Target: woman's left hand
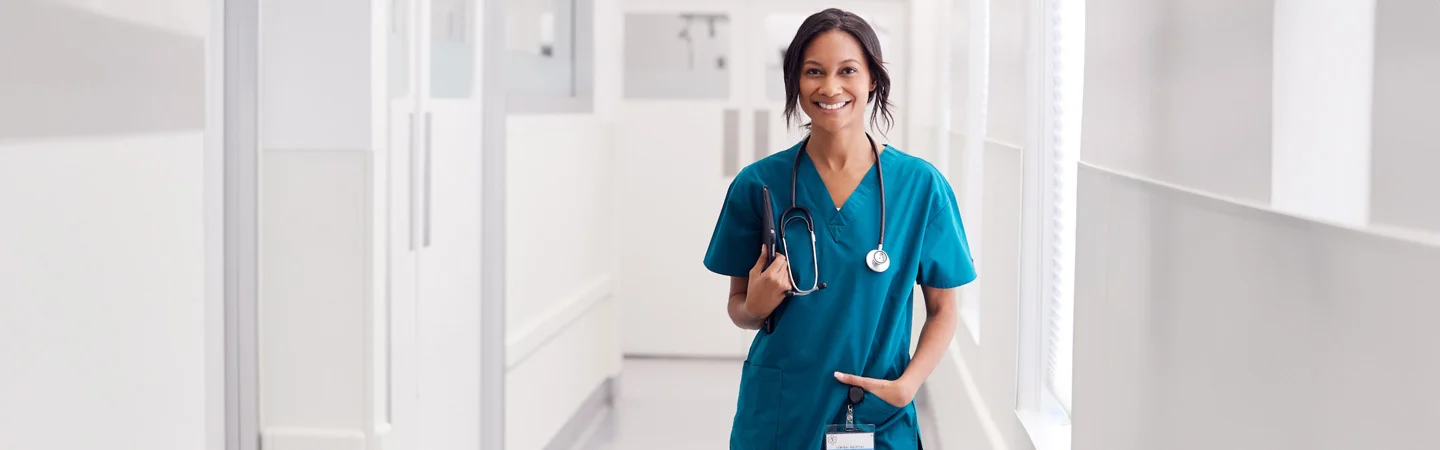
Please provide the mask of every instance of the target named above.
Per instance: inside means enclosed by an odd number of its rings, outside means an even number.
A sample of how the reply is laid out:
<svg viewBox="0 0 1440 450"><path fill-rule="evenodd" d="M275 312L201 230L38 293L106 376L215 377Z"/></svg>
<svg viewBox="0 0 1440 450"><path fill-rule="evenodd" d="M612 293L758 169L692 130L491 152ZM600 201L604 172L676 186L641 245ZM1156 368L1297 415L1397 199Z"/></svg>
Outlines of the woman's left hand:
<svg viewBox="0 0 1440 450"><path fill-rule="evenodd" d="M881 380L836 372L835 376L840 382L850 385L859 387L871 393L892 406L899 408L908 405L916 395L918 388L903 380Z"/></svg>

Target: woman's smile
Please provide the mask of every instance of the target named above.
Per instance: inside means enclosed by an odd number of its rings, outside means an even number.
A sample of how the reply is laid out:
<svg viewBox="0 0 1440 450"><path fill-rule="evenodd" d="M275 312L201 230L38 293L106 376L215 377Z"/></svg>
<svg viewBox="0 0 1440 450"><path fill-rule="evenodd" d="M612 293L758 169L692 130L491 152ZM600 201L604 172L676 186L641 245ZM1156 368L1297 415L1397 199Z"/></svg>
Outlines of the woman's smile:
<svg viewBox="0 0 1440 450"><path fill-rule="evenodd" d="M824 111L829 112L837 112L853 103L852 101L844 101L840 102L812 102Z"/></svg>

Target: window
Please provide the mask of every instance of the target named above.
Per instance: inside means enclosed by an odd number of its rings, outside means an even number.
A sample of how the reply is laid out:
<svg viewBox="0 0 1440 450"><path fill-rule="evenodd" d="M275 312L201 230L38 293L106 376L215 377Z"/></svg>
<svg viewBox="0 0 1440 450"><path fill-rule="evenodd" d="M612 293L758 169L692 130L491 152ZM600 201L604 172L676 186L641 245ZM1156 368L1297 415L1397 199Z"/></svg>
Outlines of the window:
<svg viewBox="0 0 1440 450"><path fill-rule="evenodd" d="M593 0L506 0L505 60L509 92L508 109L511 113L558 113L589 112L592 107L592 58Z"/></svg>
<svg viewBox="0 0 1440 450"><path fill-rule="evenodd" d="M1041 68L1033 77L1032 127L1035 136L1026 158L1026 191L1024 251L1025 284L1022 288L1022 357L1024 361L1020 375L1020 415L1038 449L1068 448L1072 394L1075 242L1077 193L1077 166L1080 150L1084 45L1084 0L1039 0L1041 13L1031 20L1033 34L1041 43L1031 61Z"/></svg>
<svg viewBox="0 0 1440 450"><path fill-rule="evenodd" d="M731 46L732 39L732 27L729 15L715 13L629 13L625 18L624 99L726 99L731 95L731 73L734 64Z"/></svg>
<svg viewBox="0 0 1440 450"><path fill-rule="evenodd" d="M1053 124L1055 136L1049 165L1051 184L1049 200L1053 206L1046 210L1054 215L1047 222L1052 227L1048 234L1050 284L1048 291L1048 319L1046 383L1051 393L1068 414L1071 404L1071 372L1073 365L1074 272L1077 192L1077 165L1079 161L1083 74L1084 30L1083 0L1060 0L1057 44L1055 54L1056 66L1052 73L1055 78L1055 100L1058 105Z"/></svg>
<svg viewBox="0 0 1440 450"><path fill-rule="evenodd" d="M944 121L945 132L941 137L941 146L947 150L937 162L951 177L952 187L962 196L959 200L966 224L972 255L976 261L985 261L983 236L984 210L984 151L986 139L987 87L989 67L989 27L988 0L955 0L949 13L952 25L949 29L951 48L948 63L950 83L941 86L936 94L950 100L949 119ZM981 293L986 282L984 276L973 286L962 290L959 300L960 319L976 344L980 342Z"/></svg>

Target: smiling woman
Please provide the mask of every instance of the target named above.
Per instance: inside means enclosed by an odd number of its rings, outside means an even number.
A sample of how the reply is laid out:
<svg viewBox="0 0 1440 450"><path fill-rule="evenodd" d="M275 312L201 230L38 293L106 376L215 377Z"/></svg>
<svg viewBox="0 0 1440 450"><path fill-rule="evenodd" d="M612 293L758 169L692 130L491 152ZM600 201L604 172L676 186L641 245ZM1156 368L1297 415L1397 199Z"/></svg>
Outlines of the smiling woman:
<svg viewBox="0 0 1440 450"><path fill-rule="evenodd" d="M804 22L788 49L802 48L809 42L809 47L805 52L787 51L784 60L784 77L786 92L786 115L787 123L796 118L796 104L811 118L826 116L833 118L824 120L829 130L840 130L846 123L833 120L836 114L822 114L822 111L837 111L853 103L854 98L832 98L841 102L823 103L830 94L865 93L867 104L873 104L876 113L872 120L878 123L882 119L886 128L893 126L893 116L890 111L890 78L885 65L878 38L865 21L857 16L837 10L821 12L852 16L851 27L845 27L846 21L824 21L811 19ZM843 61L819 61L826 57L833 57L845 56ZM848 112L860 111L862 121L864 108L850 108ZM841 76L837 77L824 77L827 72ZM813 123L801 126L809 128Z"/></svg>
<svg viewBox="0 0 1440 450"><path fill-rule="evenodd" d="M866 113L871 112L870 127L882 132L891 126L890 79L876 34L869 24L853 13L831 8L807 17L785 53L786 121L792 124L801 111L812 120L800 126L810 134L788 149L755 162L741 170L729 187L703 263L710 271L730 277L728 316L737 327L760 330L747 353L731 435L732 449L815 448L830 440L868 444L877 449L917 449L921 440L913 399L919 387L934 369L951 340L956 324L955 288L975 280L976 275L954 193L942 173L923 160L878 142L867 130ZM921 284L928 313L913 360L910 353L914 285ZM780 252L762 246L762 233L775 229ZM761 220L774 215L776 224ZM779 199L763 198L774 191Z"/></svg>

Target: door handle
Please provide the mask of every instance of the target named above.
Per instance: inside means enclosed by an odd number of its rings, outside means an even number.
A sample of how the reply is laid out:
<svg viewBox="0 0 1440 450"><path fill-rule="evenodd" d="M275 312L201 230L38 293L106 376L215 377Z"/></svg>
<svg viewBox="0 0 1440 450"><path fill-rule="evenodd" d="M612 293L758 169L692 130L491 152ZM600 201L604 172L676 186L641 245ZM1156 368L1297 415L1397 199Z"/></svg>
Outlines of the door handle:
<svg viewBox="0 0 1440 450"><path fill-rule="evenodd" d="M407 144L409 163L407 168L409 172L408 213L408 223L407 227L409 247L409 251L415 251L417 246L417 215L418 201L417 196L419 179L417 173L417 168L419 164L417 151L415 143L415 134L416 128L414 112L407 114L408 131Z"/></svg>
<svg viewBox="0 0 1440 450"><path fill-rule="evenodd" d="M769 141L770 133L769 126L770 114L769 110L763 109L759 109L755 111L754 122L754 159L758 161L766 157L770 154Z"/></svg>
<svg viewBox="0 0 1440 450"><path fill-rule="evenodd" d="M432 224L431 225L432 211L432 158L433 154L432 147L432 115L428 110L425 114L425 132L424 193L424 223L423 246L428 248L431 244Z"/></svg>
<svg viewBox="0 0 1440 450"><path fill-rule="evenodd" d="M724 111L723 128L722 169L722 175L725 177L731 177L738 174L739 140L739 113L738 109L727 109Z"/></svg>

